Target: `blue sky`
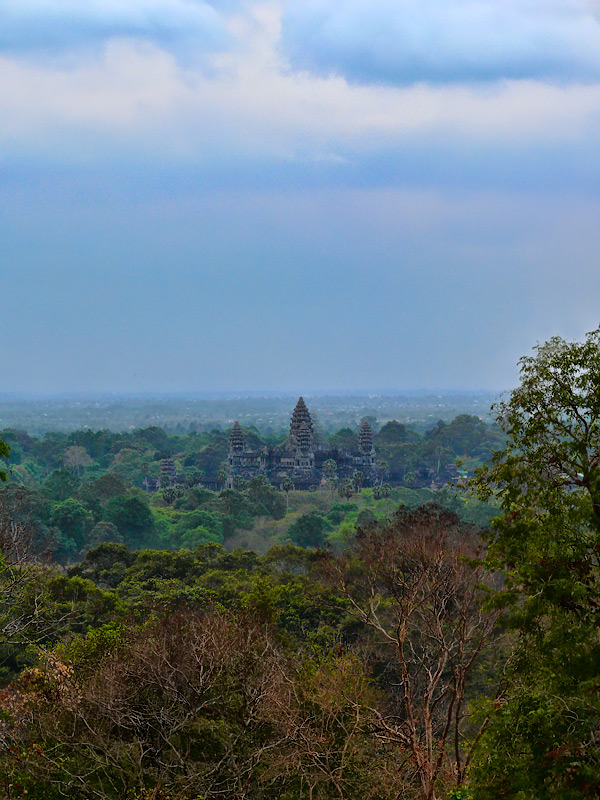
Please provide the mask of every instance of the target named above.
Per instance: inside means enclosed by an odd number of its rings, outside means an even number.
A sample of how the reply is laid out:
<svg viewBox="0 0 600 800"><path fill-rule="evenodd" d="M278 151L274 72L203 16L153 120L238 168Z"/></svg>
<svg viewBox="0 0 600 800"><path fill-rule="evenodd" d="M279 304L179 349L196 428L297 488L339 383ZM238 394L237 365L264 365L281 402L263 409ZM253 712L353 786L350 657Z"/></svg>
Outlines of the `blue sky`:
<svg viewBox="0 0 600 800"><path fill-rule="evenodd" d="M394 388L504 388L515 384L517 358L553 334L576 339L599 324L600 296L600 3L589 0L380 0L284 0L280 2L173 0L5 0L0 11L0 366L3 391L333 390Z"/></svg>

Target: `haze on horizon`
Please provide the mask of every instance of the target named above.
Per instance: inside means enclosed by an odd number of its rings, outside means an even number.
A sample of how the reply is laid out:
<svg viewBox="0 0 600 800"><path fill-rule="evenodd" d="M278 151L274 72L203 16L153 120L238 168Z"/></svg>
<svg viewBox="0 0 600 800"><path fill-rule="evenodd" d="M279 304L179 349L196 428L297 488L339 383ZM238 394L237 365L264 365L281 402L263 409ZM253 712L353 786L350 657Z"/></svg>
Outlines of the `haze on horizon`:
<svg viewBox="0 0 600 800"><path fill-rule="evenodd" d="M90 0L84 8L73 0L6 0L0 12L0 357L3 392L58 394L73 392L316 391L508 388L516 383L518 358L555 333L575 340L598 325L600 304L600 35L600 4L592 0L385 0L381 2L318 0L194 0Z"/></svg>

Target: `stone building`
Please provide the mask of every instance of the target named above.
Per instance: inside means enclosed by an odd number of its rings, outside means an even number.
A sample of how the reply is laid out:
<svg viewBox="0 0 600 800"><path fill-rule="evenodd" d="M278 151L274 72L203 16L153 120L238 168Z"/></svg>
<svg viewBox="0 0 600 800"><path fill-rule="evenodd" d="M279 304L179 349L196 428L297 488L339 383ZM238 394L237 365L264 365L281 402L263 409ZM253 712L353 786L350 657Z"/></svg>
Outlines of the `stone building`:
<svg viewBox="0 0 600 800"><path fill-rule="evenodd" d="M290 478L297 489L315 489L324 481L323 464L331 459L336 463L338 481L353 477L355 470L364 473L364 486L372 485L377 481L378 475L373 435L368 422L363 422L358 435L358 451L351 452L337 448L321 447L316 440L313 422L304 400L300 397L291 416L289 435L284 446L274 448L264 447L254 451L247 447L241 427L237 421L232 428L229 439L228 468L228 485L232 486L236 476L248 479L262 474L275 486L280 488L286 478Z"/></svg>

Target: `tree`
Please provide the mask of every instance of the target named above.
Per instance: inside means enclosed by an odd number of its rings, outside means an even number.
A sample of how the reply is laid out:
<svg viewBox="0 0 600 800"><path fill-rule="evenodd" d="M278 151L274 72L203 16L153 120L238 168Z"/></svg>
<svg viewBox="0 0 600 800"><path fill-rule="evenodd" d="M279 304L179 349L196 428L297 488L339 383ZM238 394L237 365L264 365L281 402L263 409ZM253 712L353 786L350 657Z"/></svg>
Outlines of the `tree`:
<svg viewBox="0 0 600 800"><path fill-rule="evenodd" d="M292 480L286 475L282 483L282 489L286 495L286 515L289 509L289 492L294 490L294 484Z"/></svg>
<svg viewBox="0 0 600 800"><path fill-rule="evenodd" d="M97 479L93 484L93 493L101 500L106 500L121 494L125 494L127 488L123 481L114 475L108 473Z"/></svg>
<svg viewBox="0 0 600 800"><path fill-rule="evenodd" d="M79 476L81 475L83 469L90 466L94 463L84 447L78 446L70 446L65 452L63 460L66 467L72 467L75 473Z"/></svg>
<svg viewBox="0 0 600 800"><path fill-rule="evenodd" d="M395 420L392 420L384 425L376 435L377 446L404 443L411 432L408 432L405 426Z"/></svg>
<svg viewBox="0 0 600 800"><path fill-rule="evenodd" d="M0 438L0 458L4 459L8 459L10 456L10 447ZM0 469L0 482L6 482L8 478L8 475L5 469Z"/></svg>
<svg viewBox="0 0 600 800"><path fill-rule="evenodd" d="M76 494L80 486L80 479L69 470L62 468L53 471L43 485L43 492L50 498L57 501L64 501Z"/></svg>
<svg viewBox="0 0 600 800"><path fill-rule="evenodd" d="M338 491L340 496L348 500L356 493L356 488L354 482L348 479L339 484Z"/></svg>
<svg viewBox="0 0 600 800"><path fill-rule="evenodd" d="M57 527L67 538L72 540L79 549L85 544L86 537L93 525L93 519L91 513L77 500L73 498L68 499L55 505L50 515L50 524Z"/></svg>
<svg viewBox="0 0 600 800"><path fill-rule="evenodd" d="M235 490L239 492L243 492L248 486L248 482L243 476L239 475L234 475L233 480L233 486Z"/></svg>
<svg viewBox="0 0 600 800"><path fill-rule="evenodd" d="M363 472L359 470L355 470L353 474L352 480L356 491L359 494L365 479L365 476Z"/></svg>
<svg viewBox="0 0 600 800"><path fill-rule="evenodd" d="M38 558L46 555L39 547L33 526L26 521L21 508L24 502L23 490L19 487L11 493L5 489L0 494L0 647L25 640L35 639L39 627L39 609L44 604L36 602L43 593L37 593L37 582L30 564ZM32 615L20 600L26 592L32 592L36 600L35 607L38 612Z"/></svg>
<svg viewBox="0 0 600 800"><path fill-rule="evenodd" d="M161 493L164 500L167 505L172 505L179 499L184 496L185 492L184 487L178 484L172 486L168 486L163 489Z"/></svg>
<svg viewBox="0 0 600 800"><path fill-rule="evenodd" d="M389 484L385 483L375 486L373 489L373 497L377 500L383 499L389 497L391 493L391 488Z"/></svg>
<svg viewBox="0 0 600 800"><path fill-rule="evenodd" d="M450 448L439 445L434 448L433 454L436 460L436 472L439 474L442 462L442 458L447 456L451 453Z"/></svg>
<svg viewBox="0 0 600 800"><path fill-rule="evenodd" d="M101 543L122 543L123 540L121 535L114 524L107 522L98 522L92 529L89 535L89 539L88 544L90 549L98 547Z"/></svg>
<svg viewBox="0 0 600 800"><path fill-rule="evenodd" d="M358 451L358 437L355 431L350 428L342 428L329 437L329 442L332 447L336 447L342 450L353 452Z"/></svg>
<svg viewBox="0 0 600 800"><path fill-rule="evenodd" d="M485 500L493 491L501 503L502 515L496 519L488 557L490 566L504 569L506 577L505 602L512 610L512 623L519 636L506 691L499 706L491 710L492 719L474 775L481 800L496 797L586 798L600 793L600 761L597 741L600 731L600 700L597 692L600 658L598 631L600 611L600 330L595 330L581 343L569 343L557 337L535 348L535 354L521 359L520 385L496 409L498 424L506 436L506 446L494 454L492 464L479 471L476 481L480 496Z"/></svg>
<svg viewBox="0 0 600 800"><path fill-rule="evenodd" d="M331 493L332 499L337 487L337 463L332 459L326 459L322 466L322 470L326 478L327 485Z"/></svg>
<svg viewBox="0 0 600 800"><path fill-rule="evenodd" d="M6 489L0 492L0 680L5 680L36 659L35 647L41 645L46 647L67 630L83 629L89 620L88 612L93 608L93 613L100 614L107 611L106 597L88 581L72 580L49 567L51 545L40 532L37 525L28 518L30 501L24 488L15 485L12 492ZM0 732L0 745L4 742Z"/></svg>
<svg viewBox="0 0 600 800"><path fill-rule="evenodd" d="M274 519L281 519L285 516L286 510L283 499L278 491L272 486L264 475L256 475L247 482L246 492L251 501L265 509Z"/></svg>
<svg viewBox="0 0 600 800"><path fill-rule="evenodd" d="M460 414L449 423L439 420L436 426L425 434L425 438L432 446L432 454L435 459L439 456L437 452L440 447L446 452L455 456L478 453L485 444L489 432L484 422L477 416L465 414Z"/></svg>
<svg viewBox="0 0 600 800"><path fill-rule="evenodd" d="M122 495L112 498L107 504L105 512L105 520L114 524L126 543L133 547L140 547L147 543L152 533L153 523L153 517L145 498L134 494L129 495Z"/></svg>
<svg viewBox="0 0 600 800"><path fill-rule="evenodd" d="M335 460L331 459L328 459L323 462L322 470L327 479L334 479L337 474L337 464Z"/></svg>
<svg viewBox="0 0 600 800"><path fill-rule="evenodd" d="M326 540L326 535L332 528L330 521L318 511L313 511L299 517L290 527L288 533L292 542L297 545L303 547L323 547Z"/></svg>
<svg viewBox="0 0 600 800"><path fill-rule="evenodd" d="M217 475L217 479L222 486L226 485L228 478L228 471L226 466L222 465L219 469Z"/></svg>
<svg viewBox="0 0 600 800"><path fill-rule="evenodd" d="M268 627L254 614L199 613L183 608L173 614L156 615L142 625L106 625L45 656L37 670L28 672L0 700L4 720L0 734L7 744L0 752L0 792L3 797L82 797L100 800L196 800L200 798L247 800L309 797L315 800L359 800L365 796L365 787L377 787L377 797L386 800L398 797L392 787L384 788L385 778L377 762L378 742L366 735L372 715L367 708L374 694L360 663L350 656L335 656L301 664L286 655Z"/></svg>
<svg viewBox="0 0 600 800"><path fill-rule="evenodd" d="M375 734L408 755L421 800L436 800L441 778L449 786L461 786L465 781L479 733L472 725L466 706L471 690L470 681L482 659L497 644L496 625L499 612L485 607L486 587L493 587L493 577L477 559L482 555L482 547L474 531L460 522L458 517L434 506L410 511L399 509L392 523L382 528L370 527L360 532L356 546L346 555L324 562L325 575L348 600L350 610L357 619L375 632L383 662L391 663L393 700L389 708L379 711Z"/></svg>
<svg viewBox="0 0 600 800"><path fill-rule="evenodd" d="M188 471L186 478L186 485L191 488L196 486L200 484L203 478L202 472L199 469L193 468Z"/></svg>

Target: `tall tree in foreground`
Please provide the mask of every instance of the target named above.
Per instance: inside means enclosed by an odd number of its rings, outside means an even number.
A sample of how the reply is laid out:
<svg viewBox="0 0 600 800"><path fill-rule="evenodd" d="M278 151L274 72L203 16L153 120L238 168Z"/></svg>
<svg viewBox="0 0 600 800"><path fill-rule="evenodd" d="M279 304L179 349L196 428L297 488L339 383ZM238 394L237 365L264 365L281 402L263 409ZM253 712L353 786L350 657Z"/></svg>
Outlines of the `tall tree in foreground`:
<svg viewBox="0 0 600 800"><path fill-rule="evenodd" d="M474 695L470 685L481 662L497 642L496 624L499 612L485 608L486 588L493 588L494 578L477 560L482 553L480 542L472 529L462 524L456 516L437 507L424 507L411 512L400 509L392 523L380 528L370 528L359 535L357 546L345 556L326 561L325 574L345 596L355 618L375 632L375 656L387 673L380 676L392 698L387 708L377 712L376 736L396 749L400 763L405 762L404 775L411 773L421 800L432 800L444 796L444 787L461 786L465 780L479 734L467 712L467 700Z"/></svg>
<svg viewBox="0 0 600 800"><path fill-rule="evenodd" d="M506 571L505 595L519 639L508 686L501 703L497 705L474 776L481 800L499 797L574 800L600 796L600 492L600 330L595 330L581 343L569 343L557 337L536 348L534 355L521 359L521 384L497 409L497 421L507 435L507 447L494 455L493 463L478 474L479 494L486 498L493 490L501 500L503 515L497 520L489 554L490 562Z"/></svg>

